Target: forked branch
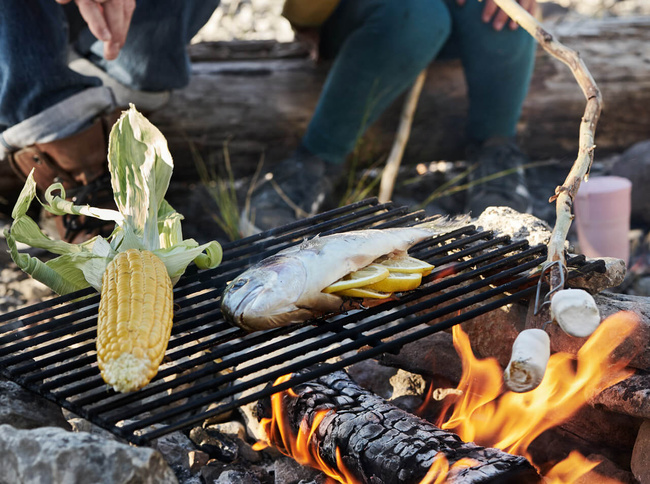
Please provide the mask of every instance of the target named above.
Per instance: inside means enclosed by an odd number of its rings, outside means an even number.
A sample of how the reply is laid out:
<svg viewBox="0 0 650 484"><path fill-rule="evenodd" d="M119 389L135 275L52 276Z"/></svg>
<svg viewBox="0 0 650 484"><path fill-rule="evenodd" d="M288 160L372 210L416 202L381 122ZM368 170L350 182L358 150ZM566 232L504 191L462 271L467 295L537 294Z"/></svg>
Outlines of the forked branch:
<svg viewBox="0 0 650 484"><path fill-rule="evenodd" d="M547 264L553 264L549 272L549 280L551 291L562 289L562 271L566 268L564 253L566 238L573 219L573 203L582 180L587 178L593 159L595 130L602 108L602 99L601 94L592 76L577 52L563 45L547 32L539 22L514 0L494 0L497 6L535 38L540 45L552 56L561 61L569 67L587 100L579 131L579 147L577 157L567 177L562 185L557 187L549 202L556 201L556 222L548 246Z"/></svg>

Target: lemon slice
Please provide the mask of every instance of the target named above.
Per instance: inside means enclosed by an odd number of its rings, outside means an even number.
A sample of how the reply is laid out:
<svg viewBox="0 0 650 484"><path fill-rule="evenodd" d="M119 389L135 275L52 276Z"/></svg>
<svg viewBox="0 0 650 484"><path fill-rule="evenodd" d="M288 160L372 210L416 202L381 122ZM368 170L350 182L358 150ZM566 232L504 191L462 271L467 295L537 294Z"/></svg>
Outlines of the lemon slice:
<svg viewBox="0 0 650 484"><path fill-rule="evenodd" d="M424 261L408 256L407 257L395 258L388 258L380 262L379 264L387 268L390 272L401 273L419 273L424 276L429 274L433 270L434 266Z"/></svg>
<svg viewBox="0 0 650 484"><path fill-rule="evenodd" d="M416 288L421 284L422 278L422 273L417 272L413 273L391 272L388 277L378 282L364 286L363 289L369 289L381 292L402 292L412 290Z"/></svg>
<svg viewBox="0 0 650 484"><path fill-rule="evenodd" d="M336 292L336 295L343 296L361 298L384 299L388 298L393 294L386 292L381 292L369 289L362 287L357 288L346 289L341 291Z"/></svg>
<svg viewBox="0 0 650 484"><path fill-rule="evenodd" d="M351 289L361 287L381 281L389 276L389 269L377 264L372 264L349 274L322 290L322 292L329 293L339 292L343 290Z"/></svg>

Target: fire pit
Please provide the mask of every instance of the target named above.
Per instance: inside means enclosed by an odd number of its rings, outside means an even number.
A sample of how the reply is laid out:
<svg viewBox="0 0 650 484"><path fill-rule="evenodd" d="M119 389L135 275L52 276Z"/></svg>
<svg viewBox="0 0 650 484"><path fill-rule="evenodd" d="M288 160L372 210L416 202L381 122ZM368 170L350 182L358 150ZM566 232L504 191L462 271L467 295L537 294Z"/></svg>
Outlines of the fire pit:
<svg viewBox="0 0 650 484"><path fill-rule="evenodd" d="M146 388L130 394L117 394L103 383L97 367L95 345L98 298L90 289L40 303L0 316L0 371L6 377L128 441L141 445L174 431L187 429L241 406L384 353L397 353L403 346L523 298L532 298L538 289L539 269L546 258L546 245L529 246L526 240L515 241L469 226L413 246L409 253L436 266L419 289L400 295L398 300L328 318L314 319L298 325L249 334L224 322L220 310L220 296L227 282L255 262L308 237L368 227L383 228L416 224L424 215L371 199L341 208L287 226L224 245L224 264L213 270L188 272L174 289L175 312L173 332L164 361L156 378ZM587 262L582 256L569 259L569 279L605 269L603 261ZM269 386L282 376L294 373L292 380Z"/></svg>

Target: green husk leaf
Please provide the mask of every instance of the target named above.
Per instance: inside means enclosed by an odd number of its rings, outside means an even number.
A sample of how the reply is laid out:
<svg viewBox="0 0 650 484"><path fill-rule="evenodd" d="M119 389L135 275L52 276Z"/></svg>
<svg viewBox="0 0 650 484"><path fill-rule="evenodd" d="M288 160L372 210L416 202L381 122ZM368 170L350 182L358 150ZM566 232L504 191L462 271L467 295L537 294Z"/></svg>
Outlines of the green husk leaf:
<svg viewBox="0 0 650 484"><path fill-rule="evenodd" d="M14 221L6 234L12 258L20 268L61 295L90 286L100 291L104 272L117 253L130 249L151 250L163 260L171 278L175 284L193 260L199 268L214 268L222 261L222 247L215 241L200 245L193 239L183 240L181 221L184 217L174 210L164 198L171 179L173 162L163 134L131 105L130 109L124 112L110 132L108 158L113 190L118 211L78 205L66 200L65 188L59 183L51 185L44 194L45 202L38 201L44 208L55 215L71 214L88 216L116 222L116 227L108 240L98 236L81 244L73 244L49 238L27 214L30 205L36 196L36 184L33 177L33 172L29 175L12 213ZM17 242L50 251L60 257L44 262L18 251Z"/></svg>
<svg viewBox="0 0 650 484"><path fill-rule="evenodd" d="M74 259L79 257L82 258L93 257L92 253L88 252L60 256L45 263L36 258L24 253L18 252L16 241L11 235L10 230L5 230L6 239L12 259L21 269L35 279L49 287L58 294L63 295L88 287L89 285L83 273L78 267L77 263Z"/></svg>

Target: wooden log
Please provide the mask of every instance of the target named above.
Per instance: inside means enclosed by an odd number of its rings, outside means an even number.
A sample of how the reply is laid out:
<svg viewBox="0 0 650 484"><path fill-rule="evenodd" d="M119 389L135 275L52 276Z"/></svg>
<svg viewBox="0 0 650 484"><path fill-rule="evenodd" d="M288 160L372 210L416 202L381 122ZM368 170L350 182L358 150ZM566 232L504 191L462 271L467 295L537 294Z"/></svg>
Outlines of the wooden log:
<svg viewBox="0 0 650 484"><path fill-rule="evenodd" d="M540 477L530 463L523 457L511 455L497 449L484 448L472 443L464 443L455 434L439 429L430 423L396 407L354 383L345 372L337 371L310 382L293 387L292 392L282 392L281 401L289 426L296 435L301 425L310 428L321 411L327 411L312 435L312 449L327 466L354 476L355 482L392 484L405 483L418 483L424 478L436 457L444 456L451 468L447 478L449 483L504 482L520 483L540 482ZM269 402L260 402L259 415L270 418ZM455 463L468 458L473 460L466 467L454 467ZM337 462L337 452L341 458L345 472ZM285 451L280 440L273 444Z"/></svg>
<svg viewBox="0 0 650 484"><path fill-rule="evenodd" d="M193 142L208 163L219 161L225 140L230 140L229 149L237 174L249 175L253 173L263 151L269 164L279 161L295 147L310 119L327 72L327 65L315 66L307 57L306 51L296 44L276 44L267 41L260 43L251 42L198 44L190 48L193 59L193 74L189 87L175 92L168 107L150 117L168 138L177 167L176 176L180 178L196 178L189 142ZM621 151L638 141L648 139L650 111L644 108L650 104L650 17L625 17L565 22L547 26L565 45L579 52L595 78L603 94L604 106L596 139L597 155ZM566 156L568 168L578 148L578 130L584 107L584 98L569 69L539 49L535 71L519 125L519 134L524 150L534 159ZM438 159L463 159L465 143L464 130L467 105L465 85L460 62L433 62L429 68L404 158L405 164ZM399 99L381 118L369 132L364 143L368 156L388 152L395 133L403 100Z"/></svg>

